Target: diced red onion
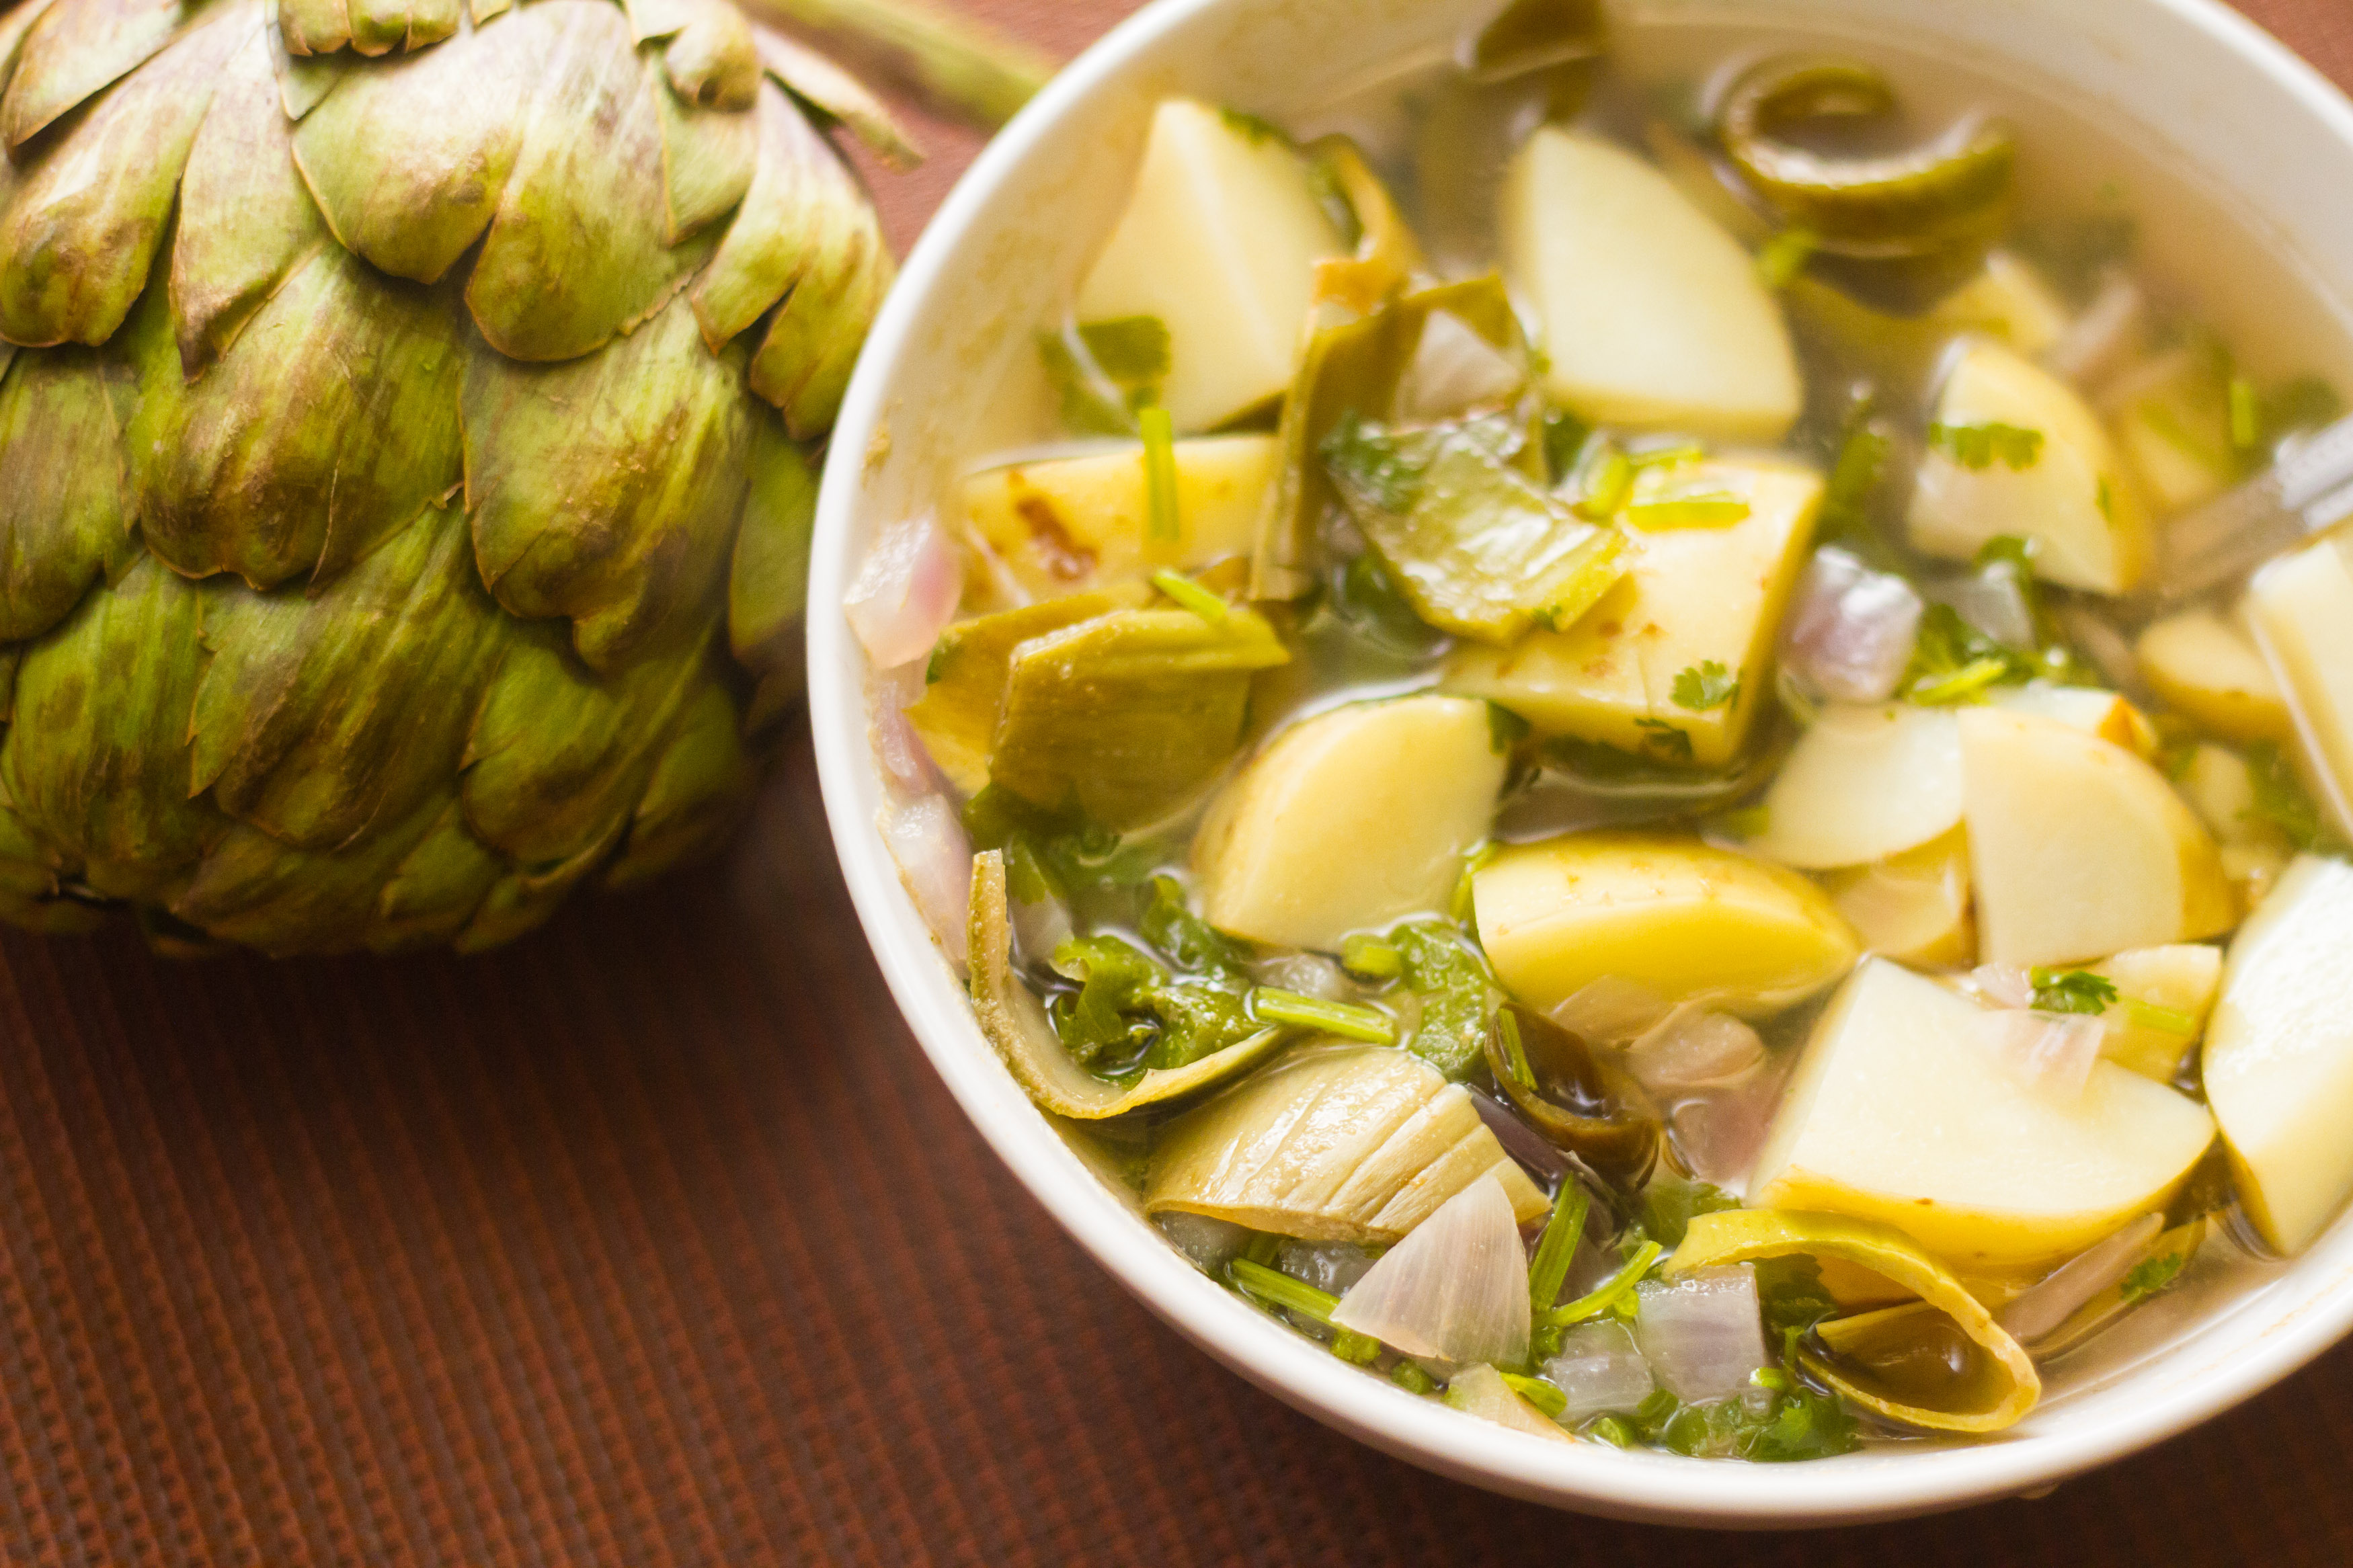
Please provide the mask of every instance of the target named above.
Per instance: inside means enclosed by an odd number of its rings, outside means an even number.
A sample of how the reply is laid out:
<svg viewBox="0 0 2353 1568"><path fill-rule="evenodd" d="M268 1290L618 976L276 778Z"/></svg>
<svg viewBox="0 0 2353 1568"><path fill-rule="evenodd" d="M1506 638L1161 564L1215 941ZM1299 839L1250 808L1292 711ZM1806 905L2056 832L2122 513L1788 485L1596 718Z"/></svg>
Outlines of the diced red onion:
<svg viewBox="0 0 2353 1568"><path fill-rule="evenodd" d="M882 815L881 830L912 900L951 960L960 967L967 962L967 926L973 858L968 840L954 806L944 797L934 794L908 804L888 807Z"/></svg>
<svg viewBox="0 0 2353 1568"><path fill-rule="evenodd" d="M1577 1324L1566 1334L1560 1352L1542 1363L1541 1374L1567 1394L1568 1405L1559 1419L1571 1426L1596 1415L1632 1410L1653 1392L1657 1384L1630 1331L1622 1322L1606 1320Z"/></svg>
<svg viewBox="0 0 2353 1568"><path fill-rule="evenodd" d="M2097 1016L2048 1013L2028 1009L2003 1008L1982 1015L1992 1047L2012 1077L2030 1087L2071 1102L2086 1088L2107 1032L2102 1020Z"/></svg>
<svg viewBox="0 0 2353 1568"><path fill-rule="evenodd" d="M1658 1024L1672 1009L1667 1000L1636 982L1607 975L1595 979L1556 1005L1549 1016L1565 1029L1591 1044L1616 1044L1629 1041Z"/></svg>
<svg viewBox="0 0 2353 1568"><path fill-rule="evenodd" d="M953 618L962 593L962 565L953 542L933 514L927 513L888 527L865 556L845 595L843 609L874 667L889 669L925 657Z"/></svg>
<svg viewBox="0 0 2353 1568"><path fill-rule="evenodd" d="M2043 355L2045 363L2053 373L2082 386L2094 385L2115 371L2127 357L2139 340L2147 304L2146 295L2128 274L2111 271L2095 298Z"/></svg>
<svg viewBox="0 0 2353 1568"><path fill-rule="evenodd" d="M1406 1355L1436 1358L1458 1364L1480 1363L1516 1366L1527 1356L1532 1330L1526 1255L1513 1206L1500 1182L1488 1174L1457 1193L1378 1259L1344 1297L1332 1315L1334 1325L1369 1335Z"/></svg>
<svg viewBox="0 0 2353 1568"><path fill-rule="evenodd" d="M1415 355L1400 384L1396 405L1398 418L1411 421L1439 420L1511 401L1526 381L1521 367L1451 312L1438 310L1428 316Z"/></svg>
<svg viewBox="0 0 2353 1568"><path fill-rule="evenodd" d="M871 736L886 787L899 799L912 799L934 792L939 785L935 768L904 711L924 690L924 660L914 660L878 673L873 681Z"/></svg>
<svg viewBox="0 0 2353 1568"><path fill-rule="evenodd" d="M2164 1227L2160 1215L2146 1214L2074 1258L2002 1308L1996 1321L2016 1339L2029 1344L2053 1331L2084 1304L2123 1279L2136 1266Z"/></svg>
<svg viewBox="0 0 2353 1568"><path fill-rule="evenodd" d="M1760 1036L1744 1021L1698 1002L1687 1001L1627 1047L1626 1065L1639 1082L1654 1093L1730 1083L1763 1062L1767 1052Z"/></svg>
<svg viewBox="0 0 2353 1568"><path fill-rule="evenodd" d="M1483 1121L1509 1155L1539 1182L1549 1183L1565 1177L1570 1167L1561 1153L1499 1101L1477 1089L1466 1089Z"/></svg>
<svg viewBox="0 0 2353 1568"><path fill-rule="evenodd" d="M1329 1001L1353 1001L1356 993L1341 966L1324 955L1302 952L1264 959L1252 966L1253 975L1265 985Z"/></svg>
<svg viewBox="0 0 2353 1568"><path fill-rule="evenodd" d="M1202 1270L1214 1272L1240 1253L1250 1236L1247 1228L1231 1221L1178 1211L1156 1215L1153 1221L1173 1246Z"/></svg>
<svg viewBox="0 0 2353 1568"><path fill-rule="evenodd" d="M2038 641L2035 623L2022 589L2013 574L2004 572L1961 574L1941 578L1926 585L1929 597L1952 608L1963 620L1996 641L2015 648L2031 648Z"/></svg>
<svg viewBox="0 0 2353 1568"><path fill-rule="evenodd" d="M1679 1158L1694 1177L1738 1195L1746 1195L1748 1179L1779 1109L1790 1058L1761 1064L1733 1084L1701 1090L1678 1101L1669 1112L1669 1128Z"/></svg>
<svg viewBox="0 0 2353 1568"><path fill-rule="evenodd" d="M1964 987L1989 1004L2002 1008L2031 1008L2035 990L2029 971L2021 966L1985 963L1971 970L1962 980Z"/></svg>
<svg viewBox="0 0 2353 1568"><path fill-rule="evenodd" d="M1924 606L1918 594L1901 576L1873 571L1852 552L1833 547L1817 550L1798 586L1780 641L1782 667L1819 697L1851 702L1882 702L1893 693L1911 658Z"/></svg>
<svg viewBox="0 0 2353 1568"><path fill-rule="evenodd" d="M1750 1388L1752 1373L1768 1364L1753 1268L1744 1264L1694 1270L1672 1282L1648 1282L1638 1288L1640 1306L1634 1331L1638 1345L1659 1384L1685 1404L1704 1404L1736 1396Z"/></svg>

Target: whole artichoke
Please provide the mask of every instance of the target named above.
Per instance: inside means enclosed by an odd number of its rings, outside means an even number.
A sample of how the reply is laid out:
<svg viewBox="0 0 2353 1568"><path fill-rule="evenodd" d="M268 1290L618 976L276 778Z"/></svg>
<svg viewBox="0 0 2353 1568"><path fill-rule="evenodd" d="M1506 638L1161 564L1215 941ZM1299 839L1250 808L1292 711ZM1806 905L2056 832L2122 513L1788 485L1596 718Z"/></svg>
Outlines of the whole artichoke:
<svg viewBox="0 0 2353 1568"><path fill-rule="evenodd" d="M893 268L865 192L818 125L892 137L880 107L819 58L756 32L723 0L26 0L0 24L0 916L43 930L78 929L127 904L165 942L230 941L274 952L501 942L536 924L575 884L640 879L714 842L747 799L759 737L795 697L814 458Z"/></svg>

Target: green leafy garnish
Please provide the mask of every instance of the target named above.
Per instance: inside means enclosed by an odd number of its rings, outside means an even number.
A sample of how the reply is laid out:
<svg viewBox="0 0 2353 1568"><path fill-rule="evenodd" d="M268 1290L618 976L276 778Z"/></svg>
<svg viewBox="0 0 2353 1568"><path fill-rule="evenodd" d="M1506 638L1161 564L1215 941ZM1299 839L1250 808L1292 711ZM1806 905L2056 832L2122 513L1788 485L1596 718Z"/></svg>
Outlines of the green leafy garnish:
<svg viewBox="0 0 2353 1568"><path fill-rule="evenodd" d="M1397 1022L1379 1007L1326 1000L1272 987L1260 986L1249 993L1248 1010L1261 1022L1311 1029L1373 1045L1388 1046L1396 1044Z"/></svg>
<svg viewBox="0 0 2353 1568"><path fill-rule="evenodd" d="M2250 810L2254 818L2276 827L2297 850L2311 851L2334 842L2317 806L2305 788L2288 758L2275 742L2264 742L2249 745L2244 754L2250 768L2254 796Z"/></svg>
<svg viewBox="0 0 2353 1568"><path fill-rule="evenodd" d="M1163 595L1212 624L1222 622L1230 611L1227 602L1217 594L1176 572L1165 568L1153 572L1149 580Z"/></svg>
<svg viewBox="0 0 2353 1568"><path fill-rule="evenodd" d="M1058 946L1052 957L1053 968L1065 978L1082 983L1075 996L1049 1011L1065 1047L1082 1065L1092 1067L1108 1056L1131 1056L1149 1046L1158 1031L1145 996L1163 987L1168 976L1160 964L1130 943L1113 935L1072 938Z"/></svg>
<svg viewBox="0 0 2353 1568"><path fill-rule="evenodd" d="M1566 1304L1547 1309L1537 1315L1537 1325L1546 1330L1559 1329L1611 1312L1632 1318L1637 1299L1635 1289L1664 1251L1656 1240L1643 1241L1626 1263L1595 1289Z"/></svg>
<svg viewBox="0 0 2353 1568"><path fill-rule="evenodd" d="M1076 330L1083 346L1102 373L1124 389L1155 387L1168 375L1171 363L1171 339L1166 324L1156 316L1140 315L1081 324Z"/></svg>
<svg viewBox="0 0 2353 1568"><path fill-rule="evenodd" d="M1912 662L1902 688L1910 700L1926 705L1947 706L1981 700L1991 686L2024 682L2035 674L2035 663L2023 654L1992 639L1970 625L1947 605L1930 605L1922 618Z"/></svg>
<svg viewBox="0 0 2353 1568"><path fill-rule="evenodd" d="M1145 939L1186 972L1236 975L1242 972L1251 956L1246 946L1217 931L1191 910L1182 885L1173 877L1159 874L1151 879L1152 898L1142 916L1138 929Z"/></svg>
<svg viewBox="0 0 2353 1568"><path fill-rule="evenodd" d="M1687 731L1667 721L1651 718L1635 720L1636 727L1644 731L1641 742L1645 751L1671 761L1689 763L1694 757L1693 742Z"/></svg>
<svg viewBox="0 0 2353 1568"><path fill-rule="evenodd" d="M1377 554L1366 550L1331 576L1331 605L1337 616L1355 634L1384 652L1409 659L1432 657L1446 646L1446 634L1422 622Z"/></svg>
<svg viewBox="0 0 2353 1568"><path fill-rule="evenodd" d="M1662 1175L1652 1181L1643 1193L1636 1221L1644 1235L1669 1248L1681 1247L1692 1218L1701 1215L1741 1208L1740 1200L1713 1184Z"/></svg>
<svg viewBox="0 0 2353 1568"><path fill-rule="evenodd" d="M1425 1396L1436 1392L1438 1384L1414 1362L1401 1359L1391 1368L1389 1377L1394 1384L1410 1393Z"/></svg>
<svg viewBox="0 0 2353 1568"><path fill-rule="evenodd" d="M1029 904L1094 891L1141 888L1159 867L1176 858L1180 851L1164 840L1149 838L1130 842L1073 813L1050 813L998 786L989 784L971 798L962 812L963 824L976 848L1005 851L1010 898Z"/></svg>
<svg viewBox="0 0 2353 1568"><path fill-rule="evenodd" d="M1532 1310L1539 1313L1550 1310L1556 1302L1583 1234L1591 1199L1582 1185L1574 1176L1565 1176L1528 1268Z"/></svg>
<svg viewBox="0 0 2353 1568"><path fill-rule="evenodd" d="M1566 1412L1567 1402L1567 1393L1544 1379L1503 1371L1500 1374L1509 1387L1548 1418L1556 1419Z"/></svg>
<svg viewBox="0 0 2353 1568"><path fill-rule="evenodd" d="M1397 948L1380 937L1366 933L1356 933L1345 938L1340 957L1343 968L1352 974L1365 979L1380 980L1394 979L1402 973L1403 960Z"/></svg>
<svg viewBox="0 0 2353 1568"><path fill-rule="evenodd" d="M1780 1342L1785 1359L1794 1359L1795 1341L1840 1310L1838 1303L1821 1284L1820 1266L1814 1258L1801 1254L1758 1260L1753 1265L1763 1321L1769 1339Z"/></svg>
<svg viewBox="0 0 2353 1568"><path fill-rule="evenodd" d="M2061 1014L2102 1015L2117 1001L2119 993L2113 981L2086 970L2058 971L2037 966L2030 971L2030 982L2033 987L2032 1006L2038 1010Z"/></svg>
<svg viewBox="0 0 2353 1568"><path fill-rule="evenodd" d="M1145 475L1149 537L1156 542L1174 542L1182 535L1172 418L1165 408L1155 405L1140 409L1136 418L1142 440Z"/></svg>
<svg viewBox="0 0 2353 1568"><path fill-rule="evenodd" d="M2178 1251L2145 1259L2126 1273L2120 1286L2123 1300L2128 1304L2137 1304L2156 1295L2174 1283L2189 1261L2189 1253Z"/></svg>
<svg viewBox="0 0 2353 1568"><path fill-rule="evenodd" d="M1169 335L1165 323L1155 316L1134 316L1082 324L1067 332L1041 332L1038 342L1046 374L1060 395L1062 422L1075 432L1127 436L1137 430L1136 410L1155 403L1170 364Z"/></svg>
<svg viewBox="0 0 2353 1568"><path fill-rule="evenodd" d="M1479 954L1468 946L1451 922L1427 919L1398 925L1387 934L1401 957L1403 986L1418 994L1421 1003L1420 1021L1406 1045L1453 1081L1461 1081L1483 1060L1486 1030L1501 996Z"/></svg>
<svg viewBox="0 0 2353 1568"><path fill-rule="evenodd" d="M1297 1312L1328 1325L1340 1299L1270 1267L1246 1258L1237 1258L1229 1265L1229 1279L1239 1290L1266 1303ZM1366 1365L1378 1357L1380 1346L1372 1337L1344 1329L1339 1330L1330 1347L1340 1359Z"/></svg>
<svg viewBox="0 0 2353 1568"><path fill-rule="evenodd" d="M1741 1398L1704 1405L1683 1405L1662 1389L1633 1412L1633 1425L1641 1436L1662 1447L1686 1457L1737 1458L1755 1462L1795 1462L1850 1453L1859 1445L1855 1420L1837 1396L1796 1385L1788 1391L1774 1393L1760 1413Z"/></svg>
<svg viewBox="0 0 2353 1568"><path fill-rule="evenodd" d="M1100 933L1071 938L1056 948L1050 964L1062 978L1079 983L1079 990L1051 998L1048 1017L1074 1058L1098 1075L1115 1079L1141 1068L1174 1068L1189 1064L1252 1035L1261 1026L1247 1006L1249 950L1209 927L1187 908L1181 884L1166 875L1153 877L1151 896L1135 928L1160 956L1155 958L1118 935Z"/></svg>
<svg viewBox="0 0 2353 1568"><path fill-rule="evenodd" d="M1998 460L2013 470L2023 470L2038 461L2045 438L2041 431L1997 422L1976 424L1933 423L1929 428L1930 445L1967 468L1983 470Z"/></svg>
<svg viewBox="0 0 2353 1568"><path fill-rule="evenodd" d="M1694 711L1705 711L1736 703L1741 683L1719 660L1706 660L1696 666L1684 668L1673 679L1671 697L1677 706Z"/></svg>

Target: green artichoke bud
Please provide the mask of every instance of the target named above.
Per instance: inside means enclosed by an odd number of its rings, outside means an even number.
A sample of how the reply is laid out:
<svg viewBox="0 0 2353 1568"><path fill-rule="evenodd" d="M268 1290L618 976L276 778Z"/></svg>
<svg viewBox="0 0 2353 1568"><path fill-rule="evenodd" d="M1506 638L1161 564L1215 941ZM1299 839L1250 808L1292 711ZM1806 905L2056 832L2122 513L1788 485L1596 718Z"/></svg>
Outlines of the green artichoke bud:
<svg viewBox="0 0 2353 1568"><path fill-rule="evenodd" d="M0 919L44 931L82 930L120 903L174 949L229 941L273 952L499 942L533 927L575 885L641 879L719 842L749 798L765 741L796 693L816 461L892 268L871 203L833 137L845 130L895 163L913 150L881 102L819 55L756 29L724 0L24 0L0 21ZM868 0L814 0L852 26Z"/></svg>

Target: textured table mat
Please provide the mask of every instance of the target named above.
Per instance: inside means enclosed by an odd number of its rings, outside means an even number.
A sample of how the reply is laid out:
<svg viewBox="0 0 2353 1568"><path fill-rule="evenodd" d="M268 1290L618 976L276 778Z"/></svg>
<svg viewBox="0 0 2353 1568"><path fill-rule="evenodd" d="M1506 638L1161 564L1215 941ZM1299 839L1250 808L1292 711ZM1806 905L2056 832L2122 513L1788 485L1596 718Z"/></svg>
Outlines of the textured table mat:
<svg viewBox="0 0 2353 1568"><path fill-rule="evenodd" d="M765 1565L772 1563L1059 1564L1614 1563L2008 1566L2353 1563L2353 1346L2217 1423L2052 1494L1915 1524L1811 1535L1710 1538L1547 1513L1429 1477L1335 1436L1221 1371L1115 1289L1001 1171L934 1079L885 995L831 860L806 741L792 748L747 833L721 862L630 897L579 901L545 931L494 956L296 963L160 962L125 934L54 943L0 934L0 1562L48 1564ZM2249 0L2248 10L2342 82L2353 83L2353 5L2347 0ZM976 0L970 8L1069 53L1128 8L1113 0ZM972 138L935 132L935 162L881 188L902 247L973 150Z"/></svg>

